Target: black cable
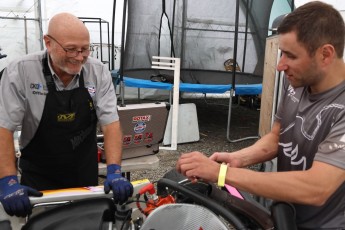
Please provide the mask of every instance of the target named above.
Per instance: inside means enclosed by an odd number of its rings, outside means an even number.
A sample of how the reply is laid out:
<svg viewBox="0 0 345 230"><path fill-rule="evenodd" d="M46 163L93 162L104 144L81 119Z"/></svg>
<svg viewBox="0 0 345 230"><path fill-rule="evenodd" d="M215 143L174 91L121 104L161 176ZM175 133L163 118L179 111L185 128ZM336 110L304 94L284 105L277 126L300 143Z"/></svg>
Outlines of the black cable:
<svg viewBox="0 0 345 230"><path fill-rule="evenodd" d="M165 16L167 20L169 32L169 34L171 45L171 51L174 58L175 56L173 41L173 34L171 29L170 22L168 15L166 13L166 7L165 0L162 0L162 13L160 19L160 23L158 39L158 56L160 56L160 41L161 37L162 21L163 17Z"/></svg>

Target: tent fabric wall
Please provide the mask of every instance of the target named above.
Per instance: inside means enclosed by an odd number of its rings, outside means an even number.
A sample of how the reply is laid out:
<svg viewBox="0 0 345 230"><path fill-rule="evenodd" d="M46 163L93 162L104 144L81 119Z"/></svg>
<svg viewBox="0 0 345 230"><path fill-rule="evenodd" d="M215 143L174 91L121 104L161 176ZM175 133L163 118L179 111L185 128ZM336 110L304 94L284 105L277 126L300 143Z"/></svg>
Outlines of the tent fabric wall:
<svg viewBox="0 0 345 230"><path fill-rule="evenodd" d="M111 23L113 15L112 8L114 1L110 0L105 0L100 3L97 3L93 0L32 0L1 0L0 21L0 32L1 30L0 42L1 54L5 54L8 56L0 60L0 70L6 67L9 62L28 53L32 53L41 50L44 46L41 39L41 35L46 33L48 24L51 17L56 14L62 12L68 12L80 17L88 17L101 18ZM90 31L91 41L93 43L99 43L99 28L88 23L87 26ZM115 45L120 45L121 31L116 30L115 33ZM116 21L120 22L123 16L119 13L115 15ZM103 27L103 38L107 37L107 30ZM122 1L117 1L118 8L122 7ZM118 67L119 60L116 60L116 66ZM40 26L39 20L41 20L43 26ZM96 57L96 53L92 56Z"/></svg>
<svg viewBox="0 0 345 230"><path fill-rule="evenodd" d="M0 23L1 32L0 41L0 48L2 49L2 53L7 55L7 57L0 60L0 71L12 60L23 55L40 50L42 46L40 39L41 37L41 22L38 13L40 10L40 1L29 0L25 1L13 0L1 0Z"/></svg>

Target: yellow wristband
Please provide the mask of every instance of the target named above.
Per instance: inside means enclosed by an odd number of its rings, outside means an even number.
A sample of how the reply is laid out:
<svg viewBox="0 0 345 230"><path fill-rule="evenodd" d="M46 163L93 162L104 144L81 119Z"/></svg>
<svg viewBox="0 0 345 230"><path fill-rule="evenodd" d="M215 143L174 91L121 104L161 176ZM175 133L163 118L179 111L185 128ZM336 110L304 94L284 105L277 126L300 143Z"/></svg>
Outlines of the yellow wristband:
<svg viewBox="0 0 345 230"><path fill-rule="evenodd" d="M226 165L228 164L222 163L220 166L220 168L218 178L218 186L223 187L224 187L225 183L225 179L228 166Z"/></svg>

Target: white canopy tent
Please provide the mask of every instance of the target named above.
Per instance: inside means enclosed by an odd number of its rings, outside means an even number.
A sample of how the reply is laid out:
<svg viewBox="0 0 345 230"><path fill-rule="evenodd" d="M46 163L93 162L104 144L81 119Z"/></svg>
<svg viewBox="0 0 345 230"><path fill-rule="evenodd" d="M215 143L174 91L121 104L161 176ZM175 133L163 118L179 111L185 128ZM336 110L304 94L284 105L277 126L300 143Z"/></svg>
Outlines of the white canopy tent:
<svg viewBox="0 0 345 230"><path fill-rule="evenodd" d="M102 0L101 3L91 0L9 0L1 0L0 19L0 43L1 53L8 56L0 60L0 70L4 68L9 62L23 55L44 49L44 45L42 42L42 36L46 33L48 20L54 15L61 12L68 12L72 13L78 17L99 18L108 22L111 26L113 13L112 11L113 5L113 0ZM91 42L95 44L100 44L100 30L98 25L93 23L86 23L87 26L90 31L91 38ZM102 26L103 43L107 46L107 42L108 32L106 26ZM121 31L115 31L115 46L120 43ZM92 55L97 56L96 50ZM119 9L122 1L119 1Z"/></svg>
<svg viewBox="0 0 345 230"><path fill-rule="evenodd" d="M116 2L116 11L114 20L115 24L114 38L115 54L115 69L119 69L121 36L121 27L123 0L104 0L97 2L90 0L1 0L0 17L0 53L8 56L0 60L0 71L11 61L23 55L44 49L42 41L42 35L46 32L48 20L57 13L62 12L69 12L74 14L79 17L101 18L109 23L109 27L113 28L112 24L113 18L113 6ZM286 1L278 0L274 0L270 21L270 24L278 14L285 10L288 12ZM98 26L90 23L87 25L91 34L91 42L96 43L100 43L99 36L100 32ZM341 0L321 0L334 5L344 16L345 5L345 1ZM297 7L311 0L294 0ZM107 31L105 27L101 33L105 39L111 31ZM97 57L97 51L92 54ZM102 41L104 44L108 41Z"/></svg>

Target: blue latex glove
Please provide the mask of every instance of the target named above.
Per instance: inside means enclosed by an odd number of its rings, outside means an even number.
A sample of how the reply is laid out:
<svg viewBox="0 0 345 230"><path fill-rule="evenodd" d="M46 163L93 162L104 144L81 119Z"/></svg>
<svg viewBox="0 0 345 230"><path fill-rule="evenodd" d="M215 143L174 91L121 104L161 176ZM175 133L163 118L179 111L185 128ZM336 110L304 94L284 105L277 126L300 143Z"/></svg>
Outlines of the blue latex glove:
<svg viewBox="0 0 345 230"><path fill-rule="evenodd" d="M29 196L41 196L44 194L32 188L19 184L17 176L12 176L7 176L0 179L0 202L2 203L3 207L7 214L11 216L15 215L19 217L24 217L32 213L32 207L29 200Z"/></svg>
<svg viewBox="0 0 345 230"><path fill-rule="evenodd" d="M105 181L104 182L104 191L107 195L110 191L111 188L113 192L113 196L115 203L119 203L121 204L127 201L129 197L131 197L133 193L133 187L132 185L126 178L122 177L121 170L121 166L116 164L112 164L107 166L107 176Z"/></svg>

